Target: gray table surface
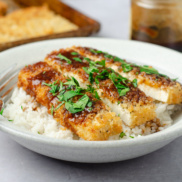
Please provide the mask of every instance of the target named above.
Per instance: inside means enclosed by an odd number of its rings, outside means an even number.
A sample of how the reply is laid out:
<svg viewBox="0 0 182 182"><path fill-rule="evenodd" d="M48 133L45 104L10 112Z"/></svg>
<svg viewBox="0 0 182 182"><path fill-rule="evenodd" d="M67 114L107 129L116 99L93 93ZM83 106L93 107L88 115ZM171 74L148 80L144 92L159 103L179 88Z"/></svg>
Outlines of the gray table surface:
<svg viewBox="0 0 182 182"><path fill-rule="evenodd" d="M54 159L39 155L21 146L15 142L4 133L0 132L0 182L59 182L70 181L79 182L104 181L144 182L182 182L182 139L180 138L163 148L157 151L142 157L126 161L104 164L87 164L73 163ZM129 0L65 0L63 1L69 4L90 16L100 21L102 25L102 30L95 36L102 37L109 37L123 39L128 39L129 35Z"/></svg>

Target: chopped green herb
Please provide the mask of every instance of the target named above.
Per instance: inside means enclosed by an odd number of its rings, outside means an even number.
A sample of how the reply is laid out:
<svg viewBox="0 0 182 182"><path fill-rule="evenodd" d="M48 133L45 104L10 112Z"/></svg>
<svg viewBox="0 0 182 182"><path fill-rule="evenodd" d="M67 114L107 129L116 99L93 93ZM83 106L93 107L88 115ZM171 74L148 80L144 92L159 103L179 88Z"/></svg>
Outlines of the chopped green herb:
<svg viewBox="0 0 182 182"><path fill-rule="evenodd" d="M36 133L41 134L39 131Z"/></svg>
<svg viewBox="0 0 182 182"><path fill-rule="evenodd" d="M54 111L57 111L65 102L64 101L58 105Z"/></svg>
<svg viewBox="0 0 182 182"><path fill-rule="evenodd" d="M22 111L23 109L23 107L21 106Z"/></svg>
<svg viewBox="0 0 182 182"><path fill-rule="evenodd" d="M59 87L57 83L56 85L57 81L56 81L50 84L43 82L42 84L50 87L51 88L49 92L52 93L53 96L55 96L59 90Z"/></svg>
<svg viewBox="0 0 182 182"><path fill-rule="evenodd" d="M120 66L122 66L124 72L128 72L132 70L134 68L130 66L132 65L131 64L125 63L124 63Z"/></svg>
<svg viewBox="0 0 182 182"><path fill-rule="evenodd" d="M84 95L80 93L75 92L77 91L71 90L69 91L65 92L63 96L65 101L67 101L71 98L78 95Z"/></svg>
<svg viewBox="0 0 182 182"><path fill-rule="evenodd" d="M172 81L176 81L180 78L174 78L176 79L172 79Z"/></svg>
<svg viewBox="0 0 182 182"><path fill-rule="evenodd" d="M77 80L73 77L71 77L71 79L67 80L69 81L63 84L65 85L74 86L79 87L79 84Z"/></svg>
<svg viewBox="0 0 182 182"><path fill-rule="evenodd" d="M132 136L128 136L133 139L135 137Z"/></svg>
<svg viewBox="0 0 182 182"><path fill-rule="evenodd" d="M73 58L73 59L78 62L82 62L82 60L80 58L77 57Z"/></svg>
<svg viewBox="0 0 182 182"><path fill-rule="evenodd" d="M90 49L91 52L97 54L103 53L103 52L98 50Z"/></svg>
<svg viewBox="0 0 182 182"><path fill-rule="evenodd" d="M117 102L119 106L120 102L120 101Z"/></svg>
<svg viewBox="0 0 182 182"><path fill-rule="evenodd" d="M134 79L132 82L134 87L137 87L137 79Z"/></svg>
<svg viewBox="0 0 182 182"><path fill-rule="evenodd" d="M0 112L0 115L3 115L4 108L2 108Z"/></svg>
<svg viewBox="0 0 182 182"><path fill-rule="evenodd" d="M118 114L118 117L120 117L120 114Z"/></svg>
<svg viewBox="0 0 182 182"><path fill-rule="evenodd" d="M68 64L71 64L73 62L71 60L64 56L60 54L58 54L58 56L61 60L65 60Z"/></svg>
<svg viewBox="0 0 182 182"><path fill-rule="evenodd" d="M11 122L14 120L7 120Z"/></svg>
<svg viewBox="0 0 182 182"><path fill-rule="evenodd" d="M104 67L105 67L105 60L101 60L103 61L96 61L96 64L98 64Z"/></svg>
<svg viewBox="0 0 182 182"><path fill-rule="evenodd" d="M92 105L92 102L90 100L87 105L89 107L93 106Z"/></svg>
<svg viewBox="0 0 182 182"><path fill-rule="evenodd" d="M65 107L69 112L73 113L73 114L84 110L89 100L89 98L86 94L80 98L76 103L66 102Z"/></svg>
<svg viewBox="0 0 182 182"><path fill-rule="evenodd" d="M123 96L127 94L126 93L130 90L128 86L126 86L126 81L128 81L128 80L120 75L116 75L115 73L111 73L110 75L109 73L109 78L112 80L118 91L119 95L119 96Z"/></svg>
<svg viewBox="0 0 182 182"><path fill-rule="evenodd" d="M119 136L121 138L122 138L127 135L123 132L121 132Z"/></svg>
<svg viewBox="0 0 182 182"><path fill-rule="evenodd" d="M113 56L106 53L105 52L104 57L111 59L113 59Z"/></svg>
<svg viewBox="0 0 182 182"><path fill-rule="evenodd" d="M78 55L78 53L76 52L71 52L71 55Z"/></svg>
<svg viewBox="0 0 182 182"><path fill-rule="evenodd" d="M138 73L140 72L136 72L136 75L140 74Z"/></svg>
<svg viewBox="0 0 182 182"><path fill-rule="evenodd" d="M92 60L88 59L90 58L84 57L84 61L85 60L89 62Z"/></svg>
<svg viewBox="0 0 182 182"><path fill-rule="evenodd" d="M130 89L129 88L125 88L121 90L119 88L118 90L119 96L125 96L128 91L130 91Z"/></svg>
<svg viewBox="0 0 182 182"><path fill-rule="evenodd" d="M45 74L47 72L45 71L42 73Z"/></svg>
<svg viewBox="0 0 182 182"><path fill-rule="evenodd" d="M51 115L53 115L54 111L54 106L52 104L51 111Z"/></svg>
<svg viewBox="0 0 182 182"><path fill-rule="evenodd" d="M93 108L88 108L89 111L92 111Z"/></svg>
<svg viewBox="0 0 182 182"><path fill-rule="evenodd" d="M114 57L114 61L121 62L122 63L126 63L124 60L117 57Z"/></svg>

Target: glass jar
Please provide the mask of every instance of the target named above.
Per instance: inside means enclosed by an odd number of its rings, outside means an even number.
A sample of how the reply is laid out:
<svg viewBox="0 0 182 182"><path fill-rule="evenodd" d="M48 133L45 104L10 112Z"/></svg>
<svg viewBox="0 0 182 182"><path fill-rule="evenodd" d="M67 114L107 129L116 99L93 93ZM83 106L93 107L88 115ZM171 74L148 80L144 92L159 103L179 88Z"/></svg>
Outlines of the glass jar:
<svg viewBox="0 0 182 182"><path fill-rule="evenodd" d="M182 0L132 0L131 13L132 20L131 21L131 39L136 40L145 41L143 42L148 42L164 46L180 51L182 51Z"/></svg>

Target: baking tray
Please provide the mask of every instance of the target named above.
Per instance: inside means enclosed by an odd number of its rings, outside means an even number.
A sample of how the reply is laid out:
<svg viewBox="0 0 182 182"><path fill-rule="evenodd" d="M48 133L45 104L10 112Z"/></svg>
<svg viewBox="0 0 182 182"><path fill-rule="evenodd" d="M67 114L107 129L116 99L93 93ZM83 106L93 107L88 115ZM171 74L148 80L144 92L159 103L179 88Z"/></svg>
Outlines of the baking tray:
<svg viewBox="0 0 182 182"><path fill-rule="evenodd" d="M33 38L23 39L16 41L0 44L0 51L23 44L37 41L50 39L68 37L81 37L88 36L99 31L100 27L100 25L98 22L91 18L74 9L69 6L58 0L4 0L8 5L8 13L9 13L15 10L23 7L34 6L38 6L42 5L46 3L49 7L52 10L56 13L59 14L69 20L75 24L79 27L77 30L60 33L38 37Z"/></svg>

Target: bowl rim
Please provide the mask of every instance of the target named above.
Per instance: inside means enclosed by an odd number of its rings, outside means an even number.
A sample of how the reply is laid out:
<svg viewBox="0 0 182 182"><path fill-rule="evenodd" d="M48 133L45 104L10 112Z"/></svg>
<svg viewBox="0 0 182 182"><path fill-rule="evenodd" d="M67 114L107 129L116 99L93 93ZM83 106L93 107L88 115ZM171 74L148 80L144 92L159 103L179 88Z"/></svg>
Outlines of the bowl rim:
<svg viewBox="0 0 182 182"><path fill-rule="evenodd" d="M10 126L7 121L6 119L1 119L0 117L0 130L1 130L12 135L30 140L41 143L45 143L45 144L62 146L69 147L96 148L115 147L128 146L133 145L137 145L137 144L141 145L147 142L158 142L166 140L174 139L182 135L182 120L163 130L159 132L145 136L143 136L133 139L118 140L100 141L90 141L76 140L58 139L40 135L36 134L34 134L28 131L24 131L20 129L16 129ZM91 37L87 38L82 38L78 37L76 38L66 38L40 41L18 46L4 51L0 53L0 57L5 54L10 54L8 53L12 51L16 51L24 47L32 47L32 46L44 43L54 42L58 42L64 40L78 40L76 41L83 40L87 40L100 41L104 40L118 42L124 42L130 44L130 43L148 47L152 48L156 47L161 50L170 52L174 54L174 53L182 58L182 54L178 52L161 46L148 43L141 42L130 40L124 40L109 38L95 38Z"/></svg>

